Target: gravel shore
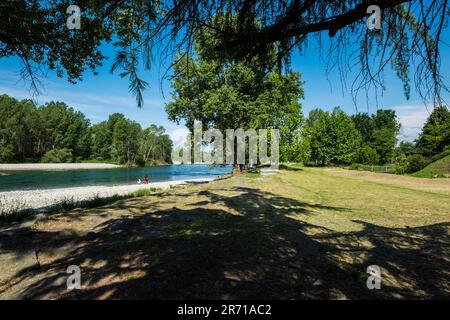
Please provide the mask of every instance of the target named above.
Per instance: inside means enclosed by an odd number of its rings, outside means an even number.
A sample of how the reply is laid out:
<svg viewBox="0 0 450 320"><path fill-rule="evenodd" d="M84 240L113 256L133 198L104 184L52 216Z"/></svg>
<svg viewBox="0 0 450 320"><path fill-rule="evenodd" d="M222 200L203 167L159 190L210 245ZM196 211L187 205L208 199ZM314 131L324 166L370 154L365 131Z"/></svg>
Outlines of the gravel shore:
<svg viewBox="0 0 450 320"><path fill-rule="evenodd" d="M10 208L19 209L29 209L27 208L39 209L47 207L66 200L80 201L87 200L97 197L109 197L115 195L126 195L134 191L147 188L156 188L167 189L173 186L189 183L198 183L211 181L214 178L203 178L199 179L179 180L161 182L154 182L146 185L140 184L113 186L93 186L50 189L25 190L0 192L0 205L5 212Z"/></svg>
<svg viewBox="0 0 450 320"><path fill-rule="evenodd" d="M120 166L112 164L102 163L33 163L11 164L0 164L0 171L3 170L5 171L10 170L18 171L25 170L65 170L88 169L102 169L119 168Z"/></svg>

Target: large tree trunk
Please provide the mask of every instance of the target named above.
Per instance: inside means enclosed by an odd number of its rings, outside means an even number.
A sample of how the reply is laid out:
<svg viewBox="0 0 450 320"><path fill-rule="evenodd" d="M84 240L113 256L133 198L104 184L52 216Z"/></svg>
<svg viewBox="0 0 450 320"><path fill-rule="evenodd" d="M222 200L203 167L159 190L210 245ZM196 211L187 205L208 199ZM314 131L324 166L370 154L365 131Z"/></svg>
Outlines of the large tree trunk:
<svg viewBox="0 0 450 320"><path fill-rule="evenodd" d="M234 151L233 158L233 165L232 176L237 175L242 173L242 164L238 164L237 153L237 139L235 136L233 139L233 147Z"/></svg>

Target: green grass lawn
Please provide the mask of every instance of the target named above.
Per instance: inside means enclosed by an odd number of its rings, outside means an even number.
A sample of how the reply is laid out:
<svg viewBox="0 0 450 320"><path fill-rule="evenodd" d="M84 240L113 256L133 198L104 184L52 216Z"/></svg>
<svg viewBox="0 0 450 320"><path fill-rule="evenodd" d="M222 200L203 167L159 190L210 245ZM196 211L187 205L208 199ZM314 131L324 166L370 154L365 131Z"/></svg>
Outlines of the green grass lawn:
<svg viewBox="0 0 450 320"><path fill-rule="evenodd" d="M201 185L195 185L147 196L122 200L99 208L81 209L55 214L35 225L30 232L0 238L0 248L3 252L2 272L15 274L12 278L0 284L0 298L163 298L248 299L252 298L287 299L450 298L449 273L450 180L434 179L430 180L336 169L302 168L296 165L295 170L283 170L276 175L246 174ZM68 292L58 281L65 284L65 270L69 264L81 265L84 289ZM382 270L382 290L367 290L367 267L377 264ZM39 256L40 269L25 259L37 251ZM17 257L19 252L25 258L23 263L16 259L7 260L8 254Z"/></svg>

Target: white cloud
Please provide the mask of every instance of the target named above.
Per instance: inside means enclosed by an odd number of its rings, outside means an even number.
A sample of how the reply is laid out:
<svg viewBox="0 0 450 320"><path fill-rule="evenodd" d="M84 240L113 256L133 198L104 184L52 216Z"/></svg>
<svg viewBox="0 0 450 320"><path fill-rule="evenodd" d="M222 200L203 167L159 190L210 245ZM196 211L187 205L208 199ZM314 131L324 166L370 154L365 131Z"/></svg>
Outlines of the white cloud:
<svg viewBox="0 0 450 320"><path fill-rule="evenodd" d="M144 92L144 109L138 109L133 95L125 90L120 91L108 90L95 90L95 88L89 88L90 92L76 85L72 85L62 81L57 82L46 78L42 78L43 85L40 89L43 91L38 95L34 97L29 85L26 81L21 80L20 75L16 72L0 69L0 94L7 94L18 99L32 99L39 105L52 101L61 101L78 111L82 112L90 119L93 124L107 119L109 115L115 112L125 113L126 116L138 122L145 128L151 121L163 125L168 121L163 109L165 101L156 97L148 92Z"/></svg>
<svg viewBox="0 0 450 320"><path fill-rule="evenodd" d="M424 123L428 117L431 111L431 109L423 105L404 105L402 106L398 106L391 108L395 110L401 124L401 128L399 136L398 136L400 140L412 141L416 139L422 128Z"/></svg>
<svg viewBox="0 0 450 320"><path fill-rule="evenodd" d="M136 102L135 98L131 93L123 94L111 94L111 91L107 92L86 92L81 88L63 81L56 81L43 77L39 79L41 86L39 86L40 94L34 97L37 103L41 104L52 101L63 101L73 107L80 105L95 107L99 106L104 107L115 107L122 108L128 106L136 106ZM6 70L0 70L0 92L5 93L19 99L29 99L33 98L33 93L30 89L30 83L20 78L20 73ZM162 99L153 99L147 96L148 92L144 92L144 102L146 106L160 106L166 102Z"/></svg>
<svg viewBox="0 0 450 320"><path fill-rule="evenodd" d="M189 131L187 128L183 127L178 127L170 132L170 137L173 142L175 147L177 147L182 146L187 139L188 134L189 136Z"/></svg>

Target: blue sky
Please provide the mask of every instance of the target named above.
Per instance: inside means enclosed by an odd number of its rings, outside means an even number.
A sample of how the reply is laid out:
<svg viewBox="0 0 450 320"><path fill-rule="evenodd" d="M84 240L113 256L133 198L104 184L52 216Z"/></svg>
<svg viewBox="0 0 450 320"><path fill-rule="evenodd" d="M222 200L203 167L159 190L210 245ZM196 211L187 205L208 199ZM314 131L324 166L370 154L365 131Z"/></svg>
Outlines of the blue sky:
<svg viewBox="0 0 450 320"><path fill-rule="evenodd" d="M166 81L161 85L160 80L163 69L158 67L158 61L154 62L154 68L150 71L141 70L145 80L149 82L150 86L144 93L145 104L142 109L137 108L134 97L128 92L128 79L122 79L116 74L110 74L111 58L98 69L100 75L94 76L89 70L85 73L83 81L77 84L71 84L65 79L58 78L54 72L50 72L44 77L40 78L44 88L43 92L37 99L39 104L54 100L64 101L73 108L82 112L94 123L106 120L111 113L120 112L129 118L136 121L145 127L152 123L164 126L177 145L182 141L187 132L185 128L169 121L164 110L164 104L170 100L170 84ZM329 110L336 106L341 106L347 113L355 113L355 107L349 90L343 90L338 73L334 71L327 76L325 72L325 64L321 59L313 43L301 54L295 52L292 57L292 70L302 72L302 79L307 82L303 86L305 93L305 99L300 101L305 115L312 109L317 107ZM402 124L402 128L399 138L403 140L412 140L416 137L432 106L426 106L412 88L411 99L407 101L403 93L402 84L390 69L386 73L386 84L387 90L378 99L378 107L395 109ZM0 94L6 94L20 99L31 98L28 84L20 80L21 63L17 58L12 57L0 60ZM377 105L373 96L369 99L367 108L366 97L363 93L358 99L358 111L376 112ZM442 59L442 68L445 78L450 79L450 48L443 46L441 51ZM103 49L104 54L112 58L115 54L113 49L106 44ZM450 44L450 35L448 29L444 31L444 40ZM351 72L347 80L352 82Z"/></svg>

